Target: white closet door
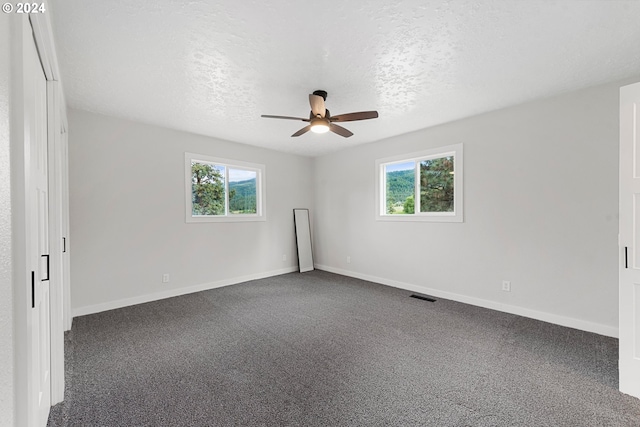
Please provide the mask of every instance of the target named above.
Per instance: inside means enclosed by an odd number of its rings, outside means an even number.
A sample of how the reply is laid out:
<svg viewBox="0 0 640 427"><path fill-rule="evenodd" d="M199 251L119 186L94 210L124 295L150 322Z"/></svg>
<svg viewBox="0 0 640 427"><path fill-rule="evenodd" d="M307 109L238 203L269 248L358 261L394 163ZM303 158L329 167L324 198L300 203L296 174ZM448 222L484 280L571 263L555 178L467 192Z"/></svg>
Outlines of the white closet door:
<svg viewBox="0 0 640 427"><path fill-rule="evenodd" d="M620 93L620 251L619 312L619 387L622 392L640 398L640 145L640 82L633 85L622 87Z"/></svg>
<svg viewBox="0 0 640 427"><path fill-rule="evenodd" d="M46 80L34 41L27 43L25 72L29 74L25 79L25 117L27 125L25 132L25 143L28 147L27 222L27 247L29 268L31 272L31 306L28 318L28 331L29 337L28 358L30 364L29 377L29 426L46 426L51 402L50 325L49 279L50 265L49 259L48 174L47 117L47 87Z"/></svg>

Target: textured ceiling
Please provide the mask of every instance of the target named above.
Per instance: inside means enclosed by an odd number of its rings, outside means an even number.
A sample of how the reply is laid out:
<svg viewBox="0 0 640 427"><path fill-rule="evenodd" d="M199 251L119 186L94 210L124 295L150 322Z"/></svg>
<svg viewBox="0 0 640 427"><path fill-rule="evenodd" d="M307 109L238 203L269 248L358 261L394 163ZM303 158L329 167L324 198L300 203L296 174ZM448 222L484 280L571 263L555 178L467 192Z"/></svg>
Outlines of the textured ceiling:
<svg viewBox="0 0 640 427"><path fill-rule="evenodd" d="M519 103L609 81L640 75L640 0L464 0L440 1L378 0L356 1L258 0L181 1L59 0L53 5L55 34L66 97L71 107L304 155L319 155ZM332 134L306 134L296 139L289 136L306 123L260 118L261 113L305 117L309 114L308 94L317 89L328 90L327 106L333 114L378 109L379 119L343 124L356 135L348 139Z"/></svg>

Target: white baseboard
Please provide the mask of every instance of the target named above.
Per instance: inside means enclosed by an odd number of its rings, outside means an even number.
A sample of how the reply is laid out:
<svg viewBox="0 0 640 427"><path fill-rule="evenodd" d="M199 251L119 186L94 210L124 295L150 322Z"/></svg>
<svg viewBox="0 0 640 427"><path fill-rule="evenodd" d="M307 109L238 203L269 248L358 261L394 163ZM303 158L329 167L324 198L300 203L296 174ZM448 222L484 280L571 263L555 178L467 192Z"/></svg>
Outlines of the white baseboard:
<svg viewBox="0 0 640 427"><path fill-rule="evenodd" d="M76 317L125 307L164 299L183 295L222 287L259 279L275 276L292 272L298 271L298 267L294 266L281 269L258 273L212 282L158 292L93 305L76 308L72 309L72 316Z"/></svg>
<svg viewBox="0 0 640 427"><path fill-rule="evenodd" d="M398 288L464 303L508 313L576 329L611 337L618 338L618 328L601 324L559 315L533 310L521 307L445 291L425 287L417 285L369 275L356 272L328 266L316 264L315 268L329 272L382 284Z"/></svg>

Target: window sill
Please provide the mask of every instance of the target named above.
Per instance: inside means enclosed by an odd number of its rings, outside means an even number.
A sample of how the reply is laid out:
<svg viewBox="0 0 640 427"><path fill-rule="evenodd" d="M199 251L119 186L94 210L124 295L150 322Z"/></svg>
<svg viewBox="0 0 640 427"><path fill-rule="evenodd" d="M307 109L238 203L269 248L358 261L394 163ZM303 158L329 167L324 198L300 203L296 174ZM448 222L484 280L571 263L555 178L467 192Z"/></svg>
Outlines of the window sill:
<svg viewBox="0 0 640 427"><path fill-rule="evenodd" d="M205 216L191 216L186 219L186 223L209 223L232 222L262 222L266 221L266 216L223 216L219 217Z"/></svg>
<svg viewBox="0 0 640 427"><path fill-rule="evenodd" d="M400 214L396 215L376 215L376 221L391 222L456 222L460 223L464 222L462 216L453 214L447 215L405 215Z"/></svg>

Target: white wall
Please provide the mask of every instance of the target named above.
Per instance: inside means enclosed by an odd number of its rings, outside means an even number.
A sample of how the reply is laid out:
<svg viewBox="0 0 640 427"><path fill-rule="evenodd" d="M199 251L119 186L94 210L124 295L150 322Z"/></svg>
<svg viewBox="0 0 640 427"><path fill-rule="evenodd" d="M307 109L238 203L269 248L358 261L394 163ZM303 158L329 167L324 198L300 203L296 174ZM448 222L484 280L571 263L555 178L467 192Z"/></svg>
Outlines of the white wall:
<svg viewBox="0 0 640 427"><path fill-rule="evenodd" d="M297 269L292 210L296 207L312 207L312 159L118 119L77 110L69 110L70 203L71 285L72 310L75 315L88 313L194 290ZM184 152L192 152L266 165L267 222L221 223L185 223ZM163 273L170 273L170 283L161 283ZM288 261L281 261L284 253Z"/></svg>
<svg viewBox="0 0 640 427"><path fill-rule="evenodd" d="M14 393L13 382L13 302L12 259L11 194L10 158L9 105L10 91L9 87L10 71L10 15L2 13L0 17L0 425L5 426L13 425L14 415L13 397Z"/></svg>
<svg viewBox="0 0 640 427"><path fill-rule="evenodd" d="M621 84L610 84L493 112L339 152L316 159L315 173L315 258L320 268L523 315L612 336L617 335L618 313L618 89ZM464 198L465 223L376 222L374 218L374 163L376 159L456 143L464 143ZM501 291L501 280L511 280L511 293Z"/></svg>
<svg viewBox="0 0 640 427"><path fill-rule="evenodd" d="M72 260L72 306L76 315L295 269L295 248L291 208L312 207L316 267L613 336L617 336L618 118L618 91L621 81L481 115L312 159L73 110L70 114L70 173ZM465 148L465 222L461 223L376 222L374 214L374 160L461 142ZM183 153L187 151L267 164L267 223L186 224L184 220ZM501 292L501 280L512 281L511 293ZM170 284L160 283L163 272L172 275Z"/></svg>

